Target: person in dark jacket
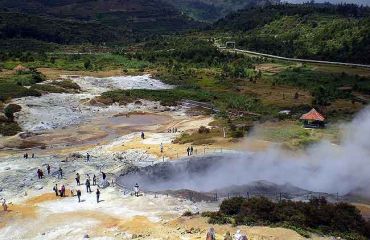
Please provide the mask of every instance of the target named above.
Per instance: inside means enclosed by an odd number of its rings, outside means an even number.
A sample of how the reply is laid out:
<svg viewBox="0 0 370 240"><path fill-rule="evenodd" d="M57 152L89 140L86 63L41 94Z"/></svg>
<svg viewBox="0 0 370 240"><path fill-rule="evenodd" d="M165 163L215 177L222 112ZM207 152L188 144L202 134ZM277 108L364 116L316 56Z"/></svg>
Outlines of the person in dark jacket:
<svg viewBox="0 0 370 240"><path fill-rule="evenodd" d="M96 193L97 203L99 203L100 194L100 190L98 189L97 188Z"/></svg>
<svg viewBox="0 0 370 240"><path fill-rule="evenodd" d="M78 189L77 192L78 202L82 201L81 200L81 198L80 200L82 193L81 194L81 190Z"/></svg>

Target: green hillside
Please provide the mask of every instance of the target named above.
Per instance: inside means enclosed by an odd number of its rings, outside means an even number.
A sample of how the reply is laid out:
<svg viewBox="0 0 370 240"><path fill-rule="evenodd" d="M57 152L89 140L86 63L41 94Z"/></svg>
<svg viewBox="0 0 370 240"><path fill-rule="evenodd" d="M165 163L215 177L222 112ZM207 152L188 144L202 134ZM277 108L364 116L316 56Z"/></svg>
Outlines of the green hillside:
<svg viewBox="0 0 370 240"><path fill-rule="evenodd" d="M370 52L370 9L358 7L353 5L317 5L309 4L299 5L286 4L280 5L269 6L262 8L249 8L230 15L214 24L215 29L232 34L236 37L237 45L240 48L289 57L306 58L313 59L363 63L370 63L370 59L369 54L363 54Z"/></svg>
<svg viewBox="0 0 370 240"><path fill-rule="evenodd" d="M278 3L280 0L164 0L167 2L194 19L207 22L212 22L217 20L233 12L246 7L257 6L262 6L268 4L274 3Z"/></svg>
<svg viewBox="0 0 370 240"><path fill-rule="evenodd" d="M137 41L153 34L171 33L185 31L189 29L194 29L201 26L200 24L183 15L172 6L159 0L150 1L140 0L69 0L57 1L35 0L22 0L18 1L2 0L0 3L1 14L0 12L0 40L24 38L61 44L69 44L113 42L130 40Z"/></svg>

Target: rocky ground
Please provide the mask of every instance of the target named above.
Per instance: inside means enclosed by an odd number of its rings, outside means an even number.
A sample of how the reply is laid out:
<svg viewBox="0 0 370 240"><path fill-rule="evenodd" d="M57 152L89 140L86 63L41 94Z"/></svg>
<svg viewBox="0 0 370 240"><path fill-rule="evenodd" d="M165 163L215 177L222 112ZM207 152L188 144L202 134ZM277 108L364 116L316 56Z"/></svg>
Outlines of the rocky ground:
<svg viewBox="0 0 370 240"><path fill-rule="evenodd" d="M80 239L84 238L97 239L202 239L210 225L199 214L192 217L180 217L184 212L189 211L195 213L217 209L219 202L195 202L173 195L142 192L140 197L132 196L133 185L117 185L115 181L119 174L134 166L141 167L164 161L171 161L185 156L187 145L175 144L171 142L183 132L193 131L214 121L212 116L187 116L187 106L164 108L157 103L144 101L139 105L131 104L124 106L91 106L89 100L106 90L113 89L142 88L159 89L172 87L148 76L98 78L86 77L69 77L82 87L83 92L72 94L48 94L38 98L29 97L13 100L23 108L18 114L16 119L26 132L14 137L1 137L0 168L0 198L5 198L9 206L9 211L0 213L0 239ZM243 227L240 229L249 235L249 239L258 240L286 240L305 239L294 231L280 228L254 227ZM96 175L101 189L101 201L97 204L95 192L98 186L92 186L92 193L87 193L84 184L77 186L75 179L76 173L80 173L82 184L88 176ZM208 154L229 146L219 145L212 147L196 147L199 153ZM52 190L56 183L59 188L64 184L68 192L66 197L56 197ZM215 226L218 239L227 231L236 232L235 226ZM70 191L76 192L78 188L83 192L80 204ZM46 175L43 179L37 179L37 171L40 167ZM109 185L102 181L101 171L106 172ZM166 130L174 127L178 128L178 133L170 133ZM58 178L58 168L63 168L63 178ZM47 164L51 165L51 175L46 174ZM87 152L92 156L90 162L85 161ZM145 139L140 138L141 131L145 131ZM159 151L161 142L164 147L164 152ZM28 159L22 158L26 151L29 155ZM312 239L325 239L317 236ZM34 148L29 146L44 146ZM35 157L31 158L33 152Z"/></svg>

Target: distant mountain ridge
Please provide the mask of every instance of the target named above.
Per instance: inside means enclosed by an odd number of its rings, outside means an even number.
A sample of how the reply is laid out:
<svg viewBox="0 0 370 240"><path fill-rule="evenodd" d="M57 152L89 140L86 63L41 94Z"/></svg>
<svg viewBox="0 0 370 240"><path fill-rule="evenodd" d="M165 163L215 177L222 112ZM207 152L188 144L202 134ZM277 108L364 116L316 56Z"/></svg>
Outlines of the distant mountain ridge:
<svg viewBox="0 0 370 240"><path fill-rule="evenodd" d="M280 3L280 0L165 0L167 3L172 5L179 10L183 12L187 15L197 20L201 21L212 22L217 20L233 12L246 7L259 6L263 6L271 4L275 4Z"/></svg>
<svg viewBox="0 0 370 240"><path fill-rule="evenodd" d="M58 1L48 0L1 0L0 5L0 36L2 39L12 37L24 38L25 37L37 37L39 40L55 42L65 44L87 42L98 43L102 41L115 41L139 38L147 36L151 34L179 32L197 28L200 24L186 16L172 6L160 0L62 0ZM77 37L68 36L68 34L81 35ZM31 19L30 24L22 19ZM31 33L40 33L40 36ZM59 36L53 36L59 32ZM49 23L50 27L44 23ZM79 28L84 25L84 29ZM95 37L92 35L102 35ZM64 35L67 39L62 39Z"/></svg>

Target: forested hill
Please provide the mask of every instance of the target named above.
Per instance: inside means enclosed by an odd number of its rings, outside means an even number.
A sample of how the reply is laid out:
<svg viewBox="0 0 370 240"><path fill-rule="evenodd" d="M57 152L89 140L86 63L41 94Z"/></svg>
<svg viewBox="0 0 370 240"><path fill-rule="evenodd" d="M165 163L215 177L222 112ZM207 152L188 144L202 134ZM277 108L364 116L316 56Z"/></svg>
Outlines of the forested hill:
<svg viewBox="0 0 370 240"><path fill-rule="evenodd" d="M246 7L257 6L264 6L268 4L276 4L280 2L280 0L164 0L187 15L197 20L202 21L209 22L213 22L225 16L230 13Z"/></svg>
<svg viewBox="0 0 370 240"><path fill-rule="evenodd" d="M129 39L139 41L143 38L152 34L172 33L196 28L201 25L183 14L172 6L160 0L61 0L57 1L45 0L0 0L0 34L1 40L12 38L26 38L35 39L43 41L63 44L80 43L85 42L96 43L125 40Z"/></svg>
<svg viewBox="0 0 370 240"><path fill-rule="evenodd" d="M247 8L227 16L214 24L214 29L223 32L229 32L237 42L238 47L265 53L289 57L305 58L323 60L362 63L370 64L370 8L348 4L342 5L318 4L280 4L254 8Z"/></svg>

